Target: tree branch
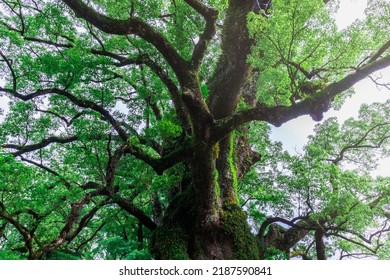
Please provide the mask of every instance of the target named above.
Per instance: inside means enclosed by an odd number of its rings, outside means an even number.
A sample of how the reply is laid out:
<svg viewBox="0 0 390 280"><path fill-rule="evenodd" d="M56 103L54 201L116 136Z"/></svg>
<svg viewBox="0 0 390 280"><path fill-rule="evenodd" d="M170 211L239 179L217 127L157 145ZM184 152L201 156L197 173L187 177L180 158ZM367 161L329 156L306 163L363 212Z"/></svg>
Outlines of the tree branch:
<svg viewBox="0 0 390 280"><path fill-rule="evenodd" d="M363 243L359 242L347 237L337 233L333 233L330 235L338 237L354 244L364 248L371 252L371 253L375 254L379 248L380 246L375 247L377 248L371 248Z"/></svg>
<svg viewBox="0 0 390 280"><path fill-rule="evenodd" d="M390 48L390 40L388 40L379 50L372 55L368 61L368 63L371 63L377 60L384 52Z"/></svg>
<svg viewBox="0 0 390 280"><path fill-rule="evenodd" d="M390 55L389 55L362 67L358 69L341 80L330 85L325 88L320 92L292 106L257 107L241 111L229 117L219 120L215 122L214 138L216 142L224 137L225 135L244 123L255 120L264 121L269 123L277 127L288 121L303 115L309 115L316 121L320 121L323 117L323 113L330 109L330 104L334 97L343 92L365 78L370 74L386 67L390 66Z"/></svg>
<svg viewBox="0 0 390 280"><path fill-rule="evenodd" d="M178 53L168 40L166 40L162 35L140 19L136 18L131 18L124 20L114 19L99 13L92 8L88 6L81 0L62 0L65 4L75 12L76 16L85 20L104 32L109 34L124 35L137 35L153 45L163 56L171 66L179 79L182 80L184 76L187 76L186 69L188 69L188 64Z"/></svg>
<svg viewBox="0 0 390 280"><path fill-rule="evenodd" d="M32 236L27 228L16 220L10 215L5 214L5 207L0 201L1 205L1 209L3 209L4 210L0 210L0 218L2 218L7 221L14 226L17 231L21 234L24 241L26 247L29 253L29 258L33 259L35 256L35 252L33 242L33 236Z"/></svg>
<svg viewBox="0 0 390 280"><path fill-rule="evenodd" d="M175 83L163 69L159 64L154 61L146 54L141 54L137 56L131 58L127 58L105 50L92 50L92 53L105 56L110 57L120 62L113 65L120 67L136 64L137 65L144 64L150 68L164 84L168 90L176 110L176 112L182 124L186 131L190 131L190 123L182 100L180 95L179 90Z"/></svg>
<svg viewBox="0 0 390 280"><path fill-rule="evenodd" d="M81 99L64 90L56 88L44 89L38 90L35 92L30 94L24 95L16 91L0 87L0 91L9 93L15 97L25 101L31 100L37 97L52 94L57 94L65 97L73 103L78 106L84 108L88 108L93 110L101 114L105 118L106 118L113 127L118 133L123 140L123 141L127 141L128 137L126 131L122 128L120 124L110 113L110 112L103 107L91 101Z"/></svg>
<svg viewBox="0 0 390 280"><path fill-rule="evenodd" d="M82 208L90 201L92 197L103 195L107 195L107 191L103 189L99 189L88 193L76 202L72 204L69 214L64 226L56 239L42 248L37 255L38 258L41 258L47 255L47 253L56 249L62 245L65 241L69 242L76 237L76 236L87 224L90 219L101 207L94 207L79 221L78 226L74 232L72 232L72 228L77 222L81 213Z"/></svg>
<svg viewBox="0 0 390 280"><path fill-rule="evenodd" d="M128 213L136 218L147 228L152 231L156 229L158 225L141 210L138 208L132 203L116 194L111 194L111 197L115 203Z"/></svg>
<svg viewBox="0 0 390 280"><path fill-rule="evenodd" d="M21 160L34 165L50 173L55 176L60 178L60 179L65 185L69 190L71 188L71 184L66 180L65 180L63 176L62 176L57 172L54 170L44 165L31 160L27 159L22 156L21 155Z"/></svg>
<svg viewBox="0 0 390 280"><path fill-rule="evenodd" d="M73 142L79 139L78 138L77 136L73 136L61 137L53 136L48 138L47 138L38 143L29 145L4 144L0 147L7 149L14 149L18 151L16 152L10 153L16 157L26 153L41 149L53 143L59 143L64 144Z"/></svg>
<svg viewBox="0 0 390 280"><path fill-rule="evenodd" d="M80 243L76 249L76 251L78 251L89 242L93 240L95 237L106 224L106 222L103 222L94 232L89 238Z"/></svg>
<svg viewBox="0 0 390 280"><path fill-rule="evenodd" d="M185 0L185 2L193 8L197 12L203 16L206 21L206 25L203 33L199 37L199 39L193 51L191 62L193 69L198 70L206 52L209 43L216 33L216 21L218 17L218 11L209 8L198 0Z"/></svg>
<svg viewBox="0 0 390 280"><path fill-rule="evenodd" d="M15 92L17 88L17 79L16 75L12 66L12 62L5 56L1 50L0 51L0 55L1 57L4 61L9 69L11 73L12 79L12 87Z"/></svg>
<svg viewBox="0 0 390 280"><path fill-rule="evenodd" d="M340 161L344 159L344 156L347 151L354 149L370 148L372 149L376 148L380 148L381 146L384 142L385 141L390 138L390 135L382 137L377 144L369 145L370 144L362 145L362 142L366 140L369 134L371 133L377 128L390 125L390 123L382 123L376 125L372 127L364 133L361 138L356 141L358 142L343 147L335 159L331 160L330 160L333 164L337 165Z"/></svg>

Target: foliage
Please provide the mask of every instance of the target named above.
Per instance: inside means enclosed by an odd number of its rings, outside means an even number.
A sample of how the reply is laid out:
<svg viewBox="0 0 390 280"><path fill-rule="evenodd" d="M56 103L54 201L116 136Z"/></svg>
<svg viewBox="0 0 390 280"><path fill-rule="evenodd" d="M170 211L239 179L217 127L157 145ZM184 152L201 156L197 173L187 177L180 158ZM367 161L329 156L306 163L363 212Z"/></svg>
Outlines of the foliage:
<svg viewBox="0 0 390 280"><path fill-rule="evenodd" d="M390 8L387 0L368 1L365 19L357 20L345 29L339 31L334 19L337 1L287 0L273 1L271 9L256 11L251 0L120 1L104 0L79 1L59 0L38 1L0 0L0 75L0 96L9 100L0 122L0 259L151 259L155 258L276 259L302 258L306 259L367 257L389 259L390 182L388 177L372 177L369 172L376 169L378 160L390 154L390 102L362 105L358 119L349 119L340 124L336 117L322 121L323 114L332 107L340 110L354 92L352 86L368 76L380 87L389 88L389 83L370 75L390 65ZM277 126L303 115L310 115L318 124L301 154L290 154L270 138L272 125Z"/></svg>

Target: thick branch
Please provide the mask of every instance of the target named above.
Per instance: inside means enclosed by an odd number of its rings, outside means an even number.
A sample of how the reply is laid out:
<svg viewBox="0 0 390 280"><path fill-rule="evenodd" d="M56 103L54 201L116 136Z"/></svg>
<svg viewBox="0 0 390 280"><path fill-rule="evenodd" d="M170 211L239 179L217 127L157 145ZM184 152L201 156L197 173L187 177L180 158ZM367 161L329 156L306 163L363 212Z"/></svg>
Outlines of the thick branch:
<svg viewBox="0 0 390 280"><path fill-rule="evenodd" d="M320 121L323 117L323 113L330 109L330 104L334 97L348 89L374 72L390 66L390 55L385 57L360 68L339 81L328 86L312 97L306 99L301 102L291 106L257 107L239 112L232 116L220 120L216 122L216 127L214 137L215 141L222 139L225 135L244 123L255 120L265 121L277 127L288 121L303 115L309 115L316 121Z"/></svg>
<svg viewBox="0 0 390 280"><path fill-rule="evenodd" d="M267 218L262 224L259 230L258 236L260 237L264 237L264 234L268 226L272 224L273 223L282 223L294 228L305 230L317 229L318 228L308 227L306 222L296 223L294 222L299 221L304 221L304 217L297 217L292 220L291 221L283 218L277 217L270 217L272 218Z"/></svg>
<svg viewBox="0 0 390 280"><path fill-rule="evenodd" d="M108 198L102 203L101 203L93 208L86 214L81 218L77 228L72 232L68 234L66 239L67 239L68 242L72 241L83 229L87 226L90 221L103 205L107 203L109 199Z"/></svg>
<svg viewBox="0 0 390 280"><path fill-rule="evenodd" d="M390 48L390 40L388 40L377 52L372 55L368 62L369 63L376 61L384 52Z"/></svg>
<svg viewBox="0 0 390 280"><path fill-rule="evenodd" d="M199 67L206 52L209 43L216 33L216 22L218 15L218 11L209 8L199 1L197 0L185 0L185 2L193 8L197 12L203 16L206 21L206 25L203 33L199 37L199 39L193 51L192 58L192 69L198 70Z"/></svg>
<svg viewBox="0 0 390 280"><path fill-rule="evenodd" d="M249 37L249 32L247 28L247 15L253 8L253 1L230 0L222 35L222 53L218 63L214 74L210 80L209 84L210 94L208 102L210 110L215 119L220 119L231 115L236 109L240 96L242 87L243 87L250 71L250 67L246 60L251 51L251 46L253 42Z"/></svg>
<svg viewBox="0 0 390 280"><path fill-rule="evenodd" d="M89 108L101 114L106 119L107 119L117 132L123 141L127 141L128 137L127 133L116 119L105 109L101 106L93 102L81 99L64 90L54 88L39 90L31 94L23 95L14 90L6 89L0 87L0 91L11 93L13 96L25 101L33 99L37 97L52 94L58 94L66 97L73 103L82 108ZM187 159L192 151L192 146L188 147L187 145L183 148L178 149L173 153L159 159L158 158L154 158L149 155L139 146L127 144L127 147L125 153L130 153L139 159L143 160L148 164L153 167L158 174L162 174L163 171L182 161ZM10 144L2 146L4 148L11 148L21 150L14 153L15 156L44 147L53 142L53 139L49 139L50 141L45 140L40 143L26 146L22 150L22 146ZM54 138L58 143L62 139ZM72 138L72 141L78 140Z"/></svg>
<svg viewBox="0 0 390 280"><path fill-rule="evenodd" d="M188 63L182 58L171 44L158 32L146 23L137 18L130 18L126 20L113 19L97 12L80 0L62 0L65 4L75 12L76 16L82 18L104 32L109 34L126 35L137 35L153 45L164 57L171 66L180 80L184 76L186 76L185 70L187 69Z"/></svg>
<svg viewBox="0 0 390 280"><path fill-rule="evenodd" d="M156 173L160 175L167 169L177 164L191 159L193 153L193 149L192 145L183 144L183 146L168 154L160 158L155 158L149 155L142 150L142 148L134 145L132 146L127 146L125 153L129 153L142 160L153 168Z"/></svg>
<svg viewBox="0 0 390 280"><path fill-rule="evenodd" d="M106 186L109 191L114 192L114 181L117 167L121 158L124 154L126 149L126 145L124 145L120 147L115 151L114 155L109 155L109 157L106 169Z"/></svg>
<svg viewBox="0 0 390 280"><path fill-rule="evenodd" d="M41 149L53 143L59 143L64 144L73 142L79 139L78 138L77 136L59 137L53 136L46 139L45 139L38 143L29 145L25 145L7 144L1 145L2 148L9 149L13 149L17 150L17 152L13 152L12 155L17 156L30 152Z"/></svg>

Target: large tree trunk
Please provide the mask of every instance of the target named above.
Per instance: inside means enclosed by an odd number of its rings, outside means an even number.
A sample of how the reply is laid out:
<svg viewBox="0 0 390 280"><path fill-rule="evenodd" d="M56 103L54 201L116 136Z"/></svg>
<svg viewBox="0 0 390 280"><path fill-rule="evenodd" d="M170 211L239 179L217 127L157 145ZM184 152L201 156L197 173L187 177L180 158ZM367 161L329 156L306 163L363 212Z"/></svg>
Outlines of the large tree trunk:
<svg viewBox="0 0 390 280"><path fill-rule="evenodd" d="M152 250L156 258L163 259L259 259L259 254L256 239L247 223L247 216L237 204L235 184L237 184L236 174L233 170L236 163L233 158L233 138L229 138L229 142L226 147L220 148L222 141L218 144L210 145L199 143L193 160L190 164L191 179L182 184L182 189L171 201L161 226L153 233Z"/></svg>
<svg viewBox="0 0 390 280"><path fill-rule="evenodd" d="M238 166L239 160L234 158L233 154L235 142L234 133L230 133L217 143L213 143L208 132L210 125L207 119L193 123L194 156L190 166L192 174L191 184L171 202L162 226L155 232L152 244L152 250L157 258L166 259L186 258L197 259L259 259L259 254L256 240L247 223L246 215L238 205L237 194L237 169L244 170ZM222 52L217 69L209 83L209 90L210 94L207 107L214 119L221 119L234 113L241 96L241 92L250 71L250 67L246 62L252 44L248 34L246 16L253 7L253 1L231 0L227 14L222 39ZM192 91L198 90L194 87Z"/></svg>
<svg viewBox="0 0 390 280"><path fill-rule="evenodd" d="M250 228L247 223L247 218L245 213L235 204L223 207L219 206L217 198L213 200L214 208L214 213L207 213L207 218L199 205L202 203L202 196L194 197L195 192L192 185L187 190L178 194L171 203L168 209L162 225L153 233L152 246L152 252L157 259L258 259L259 255L257 243L254 235L250 232ZM214 193L218 198L218 190Z"/></svg>

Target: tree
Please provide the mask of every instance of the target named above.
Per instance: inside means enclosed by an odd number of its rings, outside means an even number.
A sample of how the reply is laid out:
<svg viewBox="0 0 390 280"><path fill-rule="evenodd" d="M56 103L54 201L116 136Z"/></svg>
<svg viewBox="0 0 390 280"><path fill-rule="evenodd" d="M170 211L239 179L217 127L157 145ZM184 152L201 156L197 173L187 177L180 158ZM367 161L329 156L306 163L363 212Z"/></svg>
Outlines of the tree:
<svg viewBox="0 0 390 280"><path fill-rule="evenodd" d="M302 257L324 259L339 252L340 258L373 255L389 259L389 178L370 178L367 172L374 150L389 154L389 103L363 107L360 120L350 120L341 127L334 118L321 124L302 155L290 156L269 139L269 125L277 126L303 115L310 115L314 121L321 121L325 111L344 102L354 84L369 76L384 88L389 85L371 75L390 65L389 4L382 0L369 1L366 18L339 32L332 18L336 5L331 1L285 0L256 4L251 0L118 1L100 0L25 1L1 0L0 52L2 73L8 82L0 91L10 99L10 110L0 128L1 147L0 166L2 172L0 214L3 258L78 258L245 259ZM365 164L365 170L349 171L341 163Z"/></svg>

